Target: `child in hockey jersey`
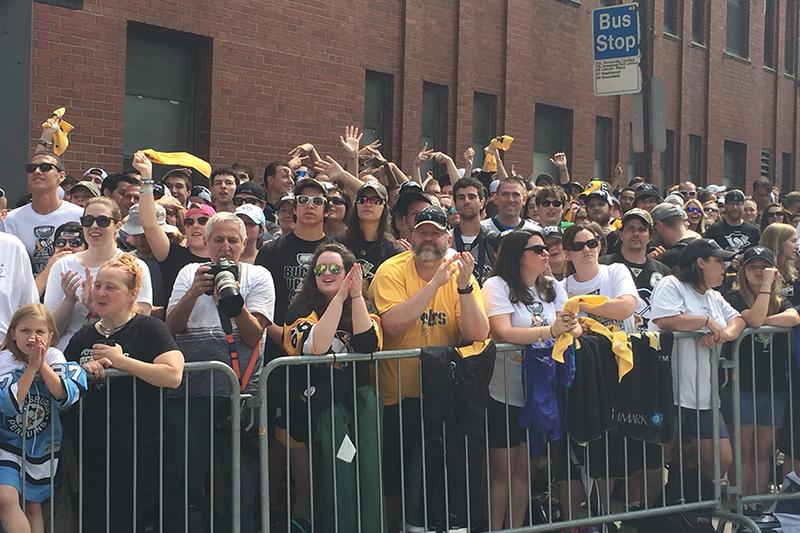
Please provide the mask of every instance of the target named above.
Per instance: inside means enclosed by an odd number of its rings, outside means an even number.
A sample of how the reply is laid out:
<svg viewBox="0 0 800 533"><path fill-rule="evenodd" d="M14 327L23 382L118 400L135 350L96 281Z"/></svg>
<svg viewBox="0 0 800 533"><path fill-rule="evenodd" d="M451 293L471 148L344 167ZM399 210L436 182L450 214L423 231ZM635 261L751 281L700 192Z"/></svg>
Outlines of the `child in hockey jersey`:
<svg viewBox="0 0 800 533"><path fill-rule="evenodd" d="M5 339L0 349L0 522L7 533L44 531L41 503L49 498L51 491L51 477L56 472L62 431L58 410L64 409L75 403L86 386L86 374L78 364L66 361L62 352L52 346L57 340L55 321L48 310L41 304L29 304L18 309L11 319ZM24 468L26 480L24 493L25 513L19 506L19 498L23 492L21 466L24 460L20 452L24 446L25 453ZM42 381L35 381L38 373Z"/></svg>

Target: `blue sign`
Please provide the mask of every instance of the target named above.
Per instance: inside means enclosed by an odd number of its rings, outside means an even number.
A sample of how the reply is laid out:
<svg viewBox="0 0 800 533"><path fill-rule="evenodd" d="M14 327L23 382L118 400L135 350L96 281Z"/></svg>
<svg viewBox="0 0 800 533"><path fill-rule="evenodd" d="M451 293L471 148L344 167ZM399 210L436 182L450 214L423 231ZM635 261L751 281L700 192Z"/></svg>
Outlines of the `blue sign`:
<svg viewBox="0 0 800 533"><path fill-rule="evenodd" d="M634 57L639 55L639 20L638 4L626 4L593 10L593 48L595 61L601 60Z"/></svg>

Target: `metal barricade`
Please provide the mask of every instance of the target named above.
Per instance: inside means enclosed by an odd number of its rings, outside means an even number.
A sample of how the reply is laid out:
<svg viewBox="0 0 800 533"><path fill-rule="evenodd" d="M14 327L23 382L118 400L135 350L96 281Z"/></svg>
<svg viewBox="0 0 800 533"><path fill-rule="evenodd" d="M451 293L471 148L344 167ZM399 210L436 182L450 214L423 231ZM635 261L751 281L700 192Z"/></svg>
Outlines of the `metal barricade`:
<svg viewBox="0 0 800 533"><path fill-rule="evenodd" d="M479 443L444 422L441 428L425 422L429 407L421 393L419 399L400 398L395 408L370 411L370 421L351 411L335 412L334 405L344 400L355 410L359 400L357 384L336 393L339 376L344 375L356 383L357 367L367 367L376 398L382 397L377 363L396 365L396 390L404 391L401 361L420 358L421 349L359 354L281 357L268 362L262 374L259 393L260 423L259 433L262 531L290 532L294 523L319 532L470 531L474 530L534 532L563 530L623 521L632 522L679 514L710 521L712 515L747 526L753 522L722 507L724 473L730 460L730 445L720 435L719 382L720 346L709 350L707 360L693 359L698 350L680 352L680 340L698 345L701 333L674 333L672 375L692 377L694 398L708 398L707 407L698 403L674 409L675 437L669 444L643 443L605 429L600 440L580 444L567 436L559 442L547 442L539 456L531 456L531 430L525 429L519 443L512 435L519 408L504 401L498 414L484 416L484 431ZM377 427L374 445L380 461L377 476L367 478L359 461L368 444L361 433L373 431ZM508 393L511 361L523 347L504 344L497 346L497 357L502 359L503 385ZM390 422L397 424L397 459L386 459L384 435ZM399 473L400 493L393 496L384 475L393 469ZM681 378L673 382L675 398L681 398ZM454 456L464 461L455 468L451 461ZM492 515L504 525L492 528ZM419 371L419 391L424 390L423 376ZM492 501L503 507L500 519ZM325 433L323 442L318 440L320 427ZM317 410L321 401L329 408ZM665 497L669 478L670 498ZM490 432L489 426L505 428Z"/></svg>
<svg viewBox="0 0 800 533"><path fill-rule="evenodd" d="M240 501L241 399L238 380L230 367L220 362L195 362L185 364L182 391L156 388L123 372L111 369L107 370L105 380L89 380L89 390L104 391L104 401L82 395L77 405L61 414L64 429L60 446L50 446L49 503L43 510L47 532L96 531L228 531L239 533L241 517ZM175 421L165 416L166 405L171 402L182 407L182 414L188 418L190 399L187 383L206 375L209 382L208 413L202 416L208 423L208 509L199 509L189 496L189 472L200 465L189 465L189 454L198 443L189 441L190 427L196 420L182 419L183 434L171 442L168 436ZM28 405L27 400L16 420L22 427L23 442L21 471L29 473L38 467L26 460L27 439L36 438L36 427L45 415L40 406ZM175 455L183 457L183 490L180 498L166 486L175 482L176 465L174 459ZM231 428L229 437L223 436L230 455L222 458L214 446L220 442L219 430L225 427ZM214 399L214 377L229 384L230 396ZM224 506L225 524L215 524L215 506ZM207 520L198 528L192 514L205 516ZM50 423L50 442L56 442L55 425ZM119 398L132 400L125 410L120 408ZM169 524L170 517L183 517L180 524ZM24 503L28 483L22 483L22 499ZM225 421L215 420L215 416L225 416ZM145 419L155 414L157 420ZM228 403L228 410L219 408ZM225 490L221 496L214 491Z"/></svg>

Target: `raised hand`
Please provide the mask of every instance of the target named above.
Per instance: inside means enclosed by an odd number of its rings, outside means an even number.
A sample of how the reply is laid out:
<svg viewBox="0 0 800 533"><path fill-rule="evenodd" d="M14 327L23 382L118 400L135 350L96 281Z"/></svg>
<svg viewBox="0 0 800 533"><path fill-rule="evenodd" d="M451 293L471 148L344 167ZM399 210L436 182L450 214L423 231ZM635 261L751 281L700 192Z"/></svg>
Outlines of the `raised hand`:
<svg viewBox="0 0 800 533"><path fill-rule="evenodd" d="M347 152L349 157L357 157L359 150L359 145L364 133L359 133L359 128L356 126L346 126L345 131L345 137L340 136L340 142Z"/></svg>
<svg viewBox="0 0 800 533"><path fill-rule="evenodd" d="M27 363L29 367L38 371L44 363L45 359L45 354L47 350L47 345L41 335L36 335L36 346L29 358Z"/></svg>
<svg viewBox="0 0 800 533"><path fill-rule="evenodd" d="M315 172L322 173L334 179L344 174L345 172L344 168L331 156L325 156L325 160L319 160L314 163L314 168Z"/></svg>
<svg viewBox="0 0 800 533"><path fill-rule="evenodd" d="M152 179L152 162L142 151L138 151L133 154L132 166L139 172L143 180Z"/></svg>
<svg viewBox="0 0 800 533"><path fill-rule="evenodd" d="M375 153L380 154L378 150L382 145L380 139L376 139L370 143L359 150L358 155L361 156L368 156L375 157Z"/></svg>
<svg viewBox="0 0 800 533"><path fill-rule="evenodd" d="M550 159L551 164L552 164L558 169L567 169L567 158L566 153L560 152L554 154Z"/></svg>
<svg viewBox="0 0 800 533"><path fill-rule="evenodd" d="M426 142L423 148L417 155L414 161L414 166L418 167L425 163L431 157L434 152L431 148L429 150Z"/></svg>
<svg viewBox="0 0 800 533"><path fill-rule="evenodd" d="M764 269L764 274L761 289L763 291L771 292L774 281L778 275L778 270L774 267L768 267Z"/></svg>
<svg viewBox="0 0 800 533"><path fill-rule="evenodd" d="M310 143L304 143L292 149L289 153L291 157L307 155L313 152L315 149L314 145Z"/></svg>
<svg viewBox="0 0 800 533"><path fill-rule="evenodd" d="M464 252L457 254L460 264L457 279L458 287L463 290L470 284L470 279L474 270L475 265L475 261L470 252Z"/></svg>
<svg viewBox="0 0 800 533"><path fill-rule="evenodd" d="M306 160L309 159L309 155L302 155L298 154L292 156L287 163L290 168L294 170L304 165Z"/></svg>
<svg viewBox="0 0 800 533"><path fill-rule="evenodd" d="M93 277L91 269L87 268L85 270L85 277L82 284L82 304L91 312L93 312L92 304L93 302L92 294L93 288Z"/></svg>
<svg viewBox="0 0 800 533"><path fill-rule="evenodd" d="M65 298L73 302L77 302L77 289L81 286L83 281L78 273L73 271L61 272L61 285Z"/></svg>
<svg viewBox="0 0 800 533"><path fill-rule="evenodd" d="M355 263L348 274L349 290L349 295L351 299L357 299L363 295L363 271L360 263Z"/></svg>
<svg viewBox="0 0 800 533"><path fill-rule="evenodd" d="M475 154L475 151L473 147L468 147L462 155L462 160L468 170L471 170L473 166Z"/></svg>

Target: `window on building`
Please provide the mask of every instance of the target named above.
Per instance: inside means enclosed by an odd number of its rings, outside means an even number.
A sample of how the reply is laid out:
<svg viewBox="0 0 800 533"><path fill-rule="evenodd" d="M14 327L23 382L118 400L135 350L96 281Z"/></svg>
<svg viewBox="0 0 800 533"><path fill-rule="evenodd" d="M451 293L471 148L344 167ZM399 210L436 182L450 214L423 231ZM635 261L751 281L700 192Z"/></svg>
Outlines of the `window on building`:
<svg viewBox="0 0 800 533"><path fill-rule="evenodd" d="M677 0L664 0L664 32L674 35L680 35L680 10L681 2Z"/></svg>
<svg viewBox="0 0 800 533"><path fill-rule="evenodd" d="M776 0L765 0L763 12L764 16L764 38L763 61L763 66L775 69L776 63L776 29L777 25L776 8Z"/></svg>
<svg viewBox="0 0 800 533"><path fill-rule="evenodd" d="M392 111L393 75L367 70L365 80L365 103L362 145L366 145L379 138L382 145L380 149L382 154L388 159L392 159Z"/></svg>
<svg viewBox="0 0 800 533"><path fill-rule="evenodd" d="M422 131L421 144L433 150L446 152L446 128L447 120L446 116L448 93L448 87L432 83L425 82L423 88ZM443 174L443 167L429 160L421 169L421 175L424 179L425 174L428 170L432 170L436 176Z"/></svg>
<svg viewBox="0 0 800 533"><path fill-rule="evenodd" d="M692 41L699 44L705 45L707 32L706 29L706 22L707 4L706 0L692 0Z"/></svg>
<svg viewBox="0 0 800 533"><path fill-rule="evenodd" d="M781 161L781 189L783 192L787 192L795 190L794 165L793 154L784 152L783 151Z"/></svg>
<svg viewBox="0 0 800 533"><path fill-rule="evenodd" d="M595 124L595 143L594 170L593 177L606 180L610 178L612 172L611 165L613 126L613 120L610 118L597 116Z"/></svg>
<svg viewBox="0 0 800 533"><path fill-rule="evenodd" d="M567 154L568 162L571 162L573 111L569 109L536 103L535 109L534 126L534 176L545 173L557 179L558 175L557 169L549 162L552 155L558 152L563 152Z"/></svg>
<svg viewBox="0 0 800 533"><path fill-rule="evenodd" d="M762 177L771 178L772 162L772 157L771 150L767 149L761 149L760 168L760 176Z"/></svg>
<svg viewBox="0 0 800 533"><path fill-rule="evenodd" d="M724 151L723 174L724 185L729 188L743 188L745 183L746 169L746 158L747 146L742 143L726 140L724 143Z"/></svg>
<svg viewBox="0 0 800 533"><path fill-rule="evenodd" d="M135 24L128 26L124 122L124 163L129 163L135 150L152 146L164 151L185 151L198 154L198 127L200 110L198 106L198 94L201 88L200 67L201 57L208 52L208 44L206 40L182 33Z"/></svg>
<svg viewBox="0 0 800 533"><path fill-rule="evenodd" d="M53 5L66 8L72 9L79 10L83 9L83 0L35 0L40 3Z"/></svg>
<svg viewBox="0 0 800 533"><path fill-rule="evenodd" d="M702 175L702 137L698 135L689 134L689 156L688 179L694 183L699 185L705 182Z"/></svg>
<svg viewBox="0 0 800 533"><path fill-rule="evenodd" d="M798 51L798 17L797 4L796 0L786 0L785 42L784 58L785 66L785 72L791 75L797 75Z"/></svg>
<svg viewBox="0 0 800 533"><path fill-rule="evenodd" d="M674 169L675 168L674 161L675 154L674 143L674 131L667 129L666 132L666 146L665 150L661 152L660 156L661 186L662 189L673 184L675 180Z"/></svg>
<svg viewBox="0 0 800 533"><path fill-rule="evenodd" d="M473 99L473 117L472 140L472 146L475 152L475 156L473 162L474 168L478 168L483 165L484 157L484 153L483 149L488 145L490 140L497 135L496 123L497 107L497 100L496 96L488 94L475 92Z"/></svg>
<svg viewBox="0 0 800 533"><path fill-rule="evenodd" d="M726 39L725 48L728 52L744 58L749 58L749 9L750 5L749 0L727 0L726 33Z"/></svg>

